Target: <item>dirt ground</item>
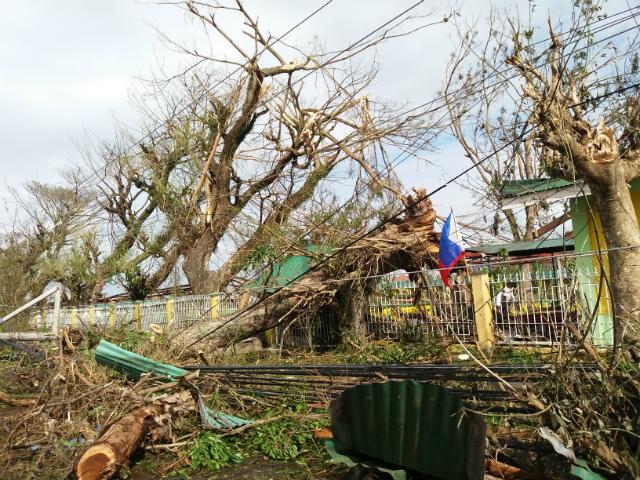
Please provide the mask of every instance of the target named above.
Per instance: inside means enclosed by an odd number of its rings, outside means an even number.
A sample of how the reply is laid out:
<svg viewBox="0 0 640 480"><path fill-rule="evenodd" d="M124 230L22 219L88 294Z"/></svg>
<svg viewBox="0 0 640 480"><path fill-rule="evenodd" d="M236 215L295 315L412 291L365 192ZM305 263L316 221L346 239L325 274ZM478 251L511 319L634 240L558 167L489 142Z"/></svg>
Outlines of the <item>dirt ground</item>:
<svg viewBox="0 0 640 480"><path fill-rule="evenodd" d="M321 459L312 464L292 462L280 462L271 460L259 455L244 459L241 464L222 468L218 471L213 472L207 471L194 471L178 467L161 477L158 473L176 461L174 456L149 456L139 461L131 471L130 480L155 480L159 478L171 478L197 480L213 479L226 480L249 480L253 479L270 480L337 480L341 478L345 469L340 467L327 466Z"/></svg>

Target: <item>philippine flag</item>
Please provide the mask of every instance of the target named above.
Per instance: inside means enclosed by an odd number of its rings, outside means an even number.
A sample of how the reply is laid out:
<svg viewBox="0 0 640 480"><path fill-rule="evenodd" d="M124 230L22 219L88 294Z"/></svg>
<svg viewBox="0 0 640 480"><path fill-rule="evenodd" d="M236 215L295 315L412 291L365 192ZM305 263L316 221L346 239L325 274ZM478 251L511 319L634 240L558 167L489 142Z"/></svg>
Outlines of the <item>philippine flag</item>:
<svg viewBox="0 0 640 480"><path fill-rule="evenodd" d="M445 286L449 287L449 276L450 272L454 266L464 255L464 250L462 246L462 242L453 212L451 212L444 223L441 234L439 256L439 264L441 277Z"/></svg>

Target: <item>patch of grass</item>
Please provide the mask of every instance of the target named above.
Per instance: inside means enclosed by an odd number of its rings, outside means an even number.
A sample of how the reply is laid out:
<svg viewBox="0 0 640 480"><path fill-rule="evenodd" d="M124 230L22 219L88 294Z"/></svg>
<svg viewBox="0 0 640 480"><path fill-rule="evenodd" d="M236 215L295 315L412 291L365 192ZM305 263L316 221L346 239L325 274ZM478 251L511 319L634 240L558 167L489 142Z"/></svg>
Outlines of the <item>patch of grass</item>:
<svg viewBox="0 0 640 480"><path fill-rule="evenodd" d="M159 463L157 459L155 458L148 458L150 459L145 459L140 462L139 464L141 468L147 472L152 473L157 471L159 467Z"/></svg>
<svg viewBox="0 0 640 480"><path fill-rule="evenodd" d="M136 351L140 349L144 344L148 343L151 339L151 332L145 332L134 329L127 329L122 338L117 344L122 348L131 351Z"/></svg>
<svg viewBox="0 0 640 480"><path fill-rule="evenodd" d="M530 365L548 361L550 352L543 348L508 347L499 347L494 350L492 358L492 363L497 363L515 365Z"/></svg>

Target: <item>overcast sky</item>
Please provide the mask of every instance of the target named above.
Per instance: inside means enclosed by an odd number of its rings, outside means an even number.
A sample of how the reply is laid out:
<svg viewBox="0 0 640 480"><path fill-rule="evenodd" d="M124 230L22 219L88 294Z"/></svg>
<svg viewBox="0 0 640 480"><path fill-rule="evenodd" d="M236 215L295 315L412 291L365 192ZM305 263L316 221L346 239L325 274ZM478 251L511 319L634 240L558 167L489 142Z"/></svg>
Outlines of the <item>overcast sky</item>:
<svg viewBox="0 0 640 480"><path fill-rule="evenodd" d="M190 60L166 49L155 28L181 43L202 42L202 30L181 11L171 6L125 0L23 0L4 3L0 24L0 177L4 186L17 185L29 179L56 181L59 170L78 161L79 157L75 141L84 142L87 136L101 140L113 138L115 119L135 126L137 117L127 98L136 77L147 77L161 66L169 72L176 71ZM390 41L378 54L380 73L375 85L375 93L390 100L419 103L429 100L441 84L445 64L454 46L451 24L444 24L420 32L413 36ZM316 39L333 49L343 48L415 2L402 0L335 0L326 8L286 38L288 42L302 45ZM446 178L463 168L465 161L452 138L444 136L440 142L440 153L427 155L438 167L414 160L405 161L398 170L406 187L423 186L432 189ZM246 5L260 20L265 29L277 37L325 1L246 0ZM451 207L463 211L471 200L455 186L455 191L433 198L437 208L447 210ZM482 25L491 5L489 1L469 1L460 5L464 15ZM539 2L538 13L544 17L548 11L556 18L569 12L571 1ZM447 2L427 0L412 13L426 13L438 8L441 16L448 11ZM514 11L518 8L526 12L528 1L502 2ZM610 12L629 7L626 0L610 2ZM10 200L0 218L3 222L12 215Z"/></svg>

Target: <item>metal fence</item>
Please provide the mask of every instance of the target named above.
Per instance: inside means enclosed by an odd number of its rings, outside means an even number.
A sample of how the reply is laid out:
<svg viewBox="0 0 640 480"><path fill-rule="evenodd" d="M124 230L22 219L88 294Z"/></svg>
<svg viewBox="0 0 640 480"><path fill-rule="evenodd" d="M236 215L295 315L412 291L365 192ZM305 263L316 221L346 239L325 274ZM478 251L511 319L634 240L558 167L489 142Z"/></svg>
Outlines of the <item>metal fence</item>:
<svg viewBox="0 0 640 480"><path fill-rule="evenodd" d="M366 331L370 338L381 339L419 338L423 335L455 336L467 342L475 342L477 313L483 305L490 305L495 337L498 343L544 345L573 341L566 327L570 321L590 335L594 344L611 345L613 336L611 299L603 277L607 270L606 256L602 259L594 255L565 255L513 262L506 261L460 267L450 277L450 288L444 287L437 270L384 275L367 281L372 285L366 308ZM139 302L123 302L62 309L61 325L127 326L144 330L172 327L181 328L203 319L222 321L254 300L245 295L216 293L211 295L190 295ZM312 315L306 313L285 324L280 325L270 334L272 342L280 346L312 347L334 345L340 340L340 325L334 308L320 311ZM31 321L41 328L51 328L52 313L41 309ZM481 275L486 285L485 292L474 291L471 279Z"/></svg>
<svg viewBox="0 0 640 480"><path fill-rule="evenodd" d="M613 327L611 298L605 277L608 270L606 256L600 258L595 255L553 257L543 261L495 265L491 267L489 273L494 322L498 343L511 343L551 344L559 342L570 342L574 340L567 327L568 322L590 335L593 342L600 345L611 345L613 340Z"/></svg>
<svg viewBox="0 0 640 480"><path fill-rule="evenodd" d="M450 288L445 288L436 270L384 277L377 283L369 302L367 321L368 332L375 338L419 337L424 334L455 336L466 341L476 341L477 311L485 304L491 305L493 333L498 344L515 344L552 345L556 343L572 343L575 339L566 326L570 323L588 335L595 344L605 346L613 344L613 326L611 297L606 280L608 264L606 255L587 254L553 256L524 261L504 261L459 267L450 277ZM488 287L486 293L474 291L471 280L472 276L483 276Z"/></svg>
<svg viewBox="0 0 640 480"><path fill-rule="evenodd" d="M395 339L404 338L419 338L423 335L447 335L453 332L463 340L472 341L475 337L475 326L473 300L469 275L459 273L452 276L449 289L443 285L438 271L425 271L408 274L390 275L380 278L370 296L367 314L367 332L376 339L385 338Z"/></svg>

